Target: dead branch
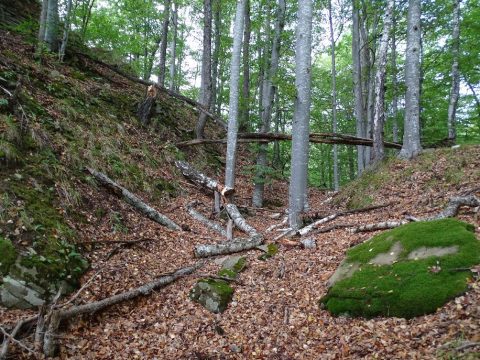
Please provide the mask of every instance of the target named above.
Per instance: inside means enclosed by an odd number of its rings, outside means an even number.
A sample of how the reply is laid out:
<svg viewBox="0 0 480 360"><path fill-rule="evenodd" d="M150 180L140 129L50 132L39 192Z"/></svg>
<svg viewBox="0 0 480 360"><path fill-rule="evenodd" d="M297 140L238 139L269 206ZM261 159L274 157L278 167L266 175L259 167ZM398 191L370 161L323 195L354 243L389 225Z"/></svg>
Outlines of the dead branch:
<svg viewBox="0 0 480 360"><path fill-rule="evenodd" d="M223 243L203 245L197 245L195 248L195 256L199 258L203 258L212 256L228 254L239 252L252 249L262 244L264 240L262 236L258 234L250 238L245 239L239 238Z"/></svg>
<svg viewBox="0 0 480 360"><path fill-rule="evenodd" d="M380 230L391 229L408 223L411 221L406 220L402 220L400 221L389 221L371 224L364 225L356 227L351 230L352 233L365 232Z"/></svg>
<svg viewBox="0 0 480 360"><path fill-rule="evenodd" d="M53 310L44 341L44 352L46 356L53 356L56 349L56 342L58 330L61 321L80 315L94 313L116 304L133 299L139 296L148 296L152 291L165 286L184 276L191 274L204 265L204 262L199 262L191 266L179 269L172 273L159 277L153 281L131 290L94 302L72 307L65 310Z"/></svg>
<svg viewBox="0 0 480 360"><path fill-rule="evenodd" d="M196 203L192 203L188 205L187 204L186 208L189 215L190 215L196 220L202 223L220 234L224 237L228 236L224 228L219 224L210 220L204 216L200 213L196 211L193 207Z"/></svg>
<svg viewBox="0 0 480 360"><path fill-rule="evenodd" d="M373 146L373 140L365 138L361 138L349 135L329 133L312 133L309 138L312 143L336 144L353 145ZM284 141L292 141L292 135L286 134L264 133L240 133L238 137L239 142L261 142ZM225 139L195 139L177 143L176 147L185 147L203 144L211 144L215 143L222 144L226 144L227 140ZM384 142L384 147L390 148L401 149L402 145L397 143L388 142Z"/></svg>
<svg viewBox="0 0 480 360"><path fill-rule="evenodd" d="M180 170L185 177L194 183L200 186L214 191L218 191L223 197L231 196L235 191L234 189L227 187L216 180L212 179L205 175L201 173L190 165L190 164L184 161L175 161L175 164Z"/></svg>
<svg viewBox="0 0 480 360"><path fill-rule="evenodd" d="M109 178L104 174L93 169L87 167L86 169L91 175L95 177L98 182L110 190L116 195L120 197L129 204L133 206L137 210L148 218L162 225L167 227L172 230L180 231L182 228L166 216L160 213L156 210L141 200L135 195L126 189L116 183Z"/></svg>
<svg viewBox="0 0 480 360"><path fill-rule="evenodd" d="M8 352L8 348L10 341L21 347L23 349L27 351L31 354L38 358L39 354L25 345L21 342L15 339L15 337L18 332L23 325L24 321L19 321L10 335L2 326L0 326L0 330L3 334L5 338L3 343L2 350L0 354L0 359L6 359Z"/></svg>
<svg viewBox="0 0 480 360"><path fill-rule="evenodd" d="M258 231L247 223L240 213L236 205L231 203L225 205L225 208L228 214L233 221L236 226L241 230L246 233L251 237L257 236L258 235Z"/></svg>

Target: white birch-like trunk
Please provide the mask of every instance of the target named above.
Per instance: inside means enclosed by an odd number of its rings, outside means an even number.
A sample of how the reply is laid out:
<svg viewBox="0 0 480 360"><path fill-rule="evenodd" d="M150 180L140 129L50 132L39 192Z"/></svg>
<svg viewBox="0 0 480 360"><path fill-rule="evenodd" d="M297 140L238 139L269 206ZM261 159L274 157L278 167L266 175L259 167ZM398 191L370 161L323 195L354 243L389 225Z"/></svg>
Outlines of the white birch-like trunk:
<svg viewBox="0 0 480 360"><path fill-rule="evenodd" d="M233 38L233 45L230 72L230 92L229 111L228 124L227 145L226 164L225 185L231 188L235 188L235 174L236 156L237 144L238 122L239 98L240 65L241 61L241 52L244 22L245 4L246 0L238 0L237 2Z"/></svg>
<svg viewBox="0 0 480 360"><path fill-rule="evenodd" d="M405 82L406 86L404 130L403 145L399 155L399 158L410 159L418 155L421 151L420 134L420 64L421 38L421 26L420 22L421 8L420 0L409 0L407 24L407 43L405 67Z"/></svg>
<svg viewBox="0 0 480 360"><path fill-rule="evenodd" d="M385 82L389 35L392 24L393 5L394 1L392 0L388 0L383 22L383 31L381 36L377 58L377 68L375 78L375 95L373 125L374 129L373 134L373 158L375 163L382 161L385 155L384 140L384 131L385 111L384 107L385 91Z"/></svg>
<svg viewBox="0 0 480 360"><path fill-rule="evenodd" d="M45 29L45 36L44 40L47 45L48 50L53 52L58 49L58 26L59 22L58 5L58 0L48 0L48 6L46 18Z"/></svg>
<svg viewBox="0 0 480 360"><path fill-rule="evenodd" d="M299 0L298 5L296 34L295 61L296 66L295 71L296 98L292 132L292 144L291 173L289 191L289 224L292 229L298 229L302 224L300 214L303 210L305 205L305 192L308 160L309 120L310 116L311 94L311 52L312 30L312 0Z"/></svg>
<svg viewBox="0 0 480 360"><path fill-rule="evenodd" d="M328 4L329 22L330 35L331 55L331 65L332 87L332 129L333 133L337 133L337 100L336 79L335 46L332 13L332 7L331 0L329 0ZM339 190L339 182L338 159L338 145L334 143L333 148L333 176L334 190L337 191Z"/></svg>
<svg viewBox="0 0 480 360"><path fill-rule="evenodd" d="M220 35L221 27L221 21L220 17L221 11L221 0L213 0L214 14L214 48L212 58L212 102L213 111L216 112L217 110L216 103L217 105L217 92L219 88L218 83L219 66L220 44L221 39Z"/></svg>
<svg viewBox="0 0 480 360"><path fill-rule="evenodd" d="M396 37L395 33L396 29L395 3L395 2L394 0L394 8L392 14L392 29L393 27L392 36L391 50L392 64L392 96L392 110L393 124L392 128L393 136L393 141L397 143L399 139L398 134L398 118L397 120L398 112L398 80L397 76L396 41Z"/></svg>
<svg viewBox="0 0 480 360"><path fill-rule="evenodd" d="M163 87L165 83L166 69L166 54L168 38L168 29L169 25L170 15L171 0L166 0L165 3L164 14L164 18L162 28L162 32L160 50L159 69L158 84Z"/></svg>
<svg viewBox="0 0 480 360"><path fill-rule="evenodd" d="M273 80L277 73L279 62L279 56L281 41L281 36L285 22L285 11L286 7L285 0L278 0L274 37L273 37L271 53L270 67L263 83L264 90L262 100L263 98L262 125L261 132L266 133L270 131L270 127L274 100L275 90ZM265 181L264 169L267 164L267 144L260 144L257 159L257 169L255 179L255 186L252 199L252 203L254 207L262 207L263 205Z"/></svg>
<svg viewBox="0 0 480 360"><path fill-rule="evenodd" d="M170 52L171 56L170 63L170 79L169 88L171 91L175 91L176 59L177 34L178 28L178 6L174 1L173 5L172 14L173 38L171 43Z"/></svg>
<svg viewBox="0 0 480 360"><path fill-rule="evenodd" d="M67 3L66 13L64 23L64 31L61 45L59 53L59 61L62 62L64 58L68 41L70 29L71 12L72 4L72 0L68 0Z"/></svg>
<svg viewBox="0 0 480 360"><path fill-rule="evenodd" d="M460 77L459 70L459 44L460 28L459 24L460 10L460 0L455 0L454 3L453 22L452 41L452 55L453 59L452 66L452 74L451 72L452 81L449 104L448 111L448 140L455 142L456 140L456 113L459 96Z"/></svg>

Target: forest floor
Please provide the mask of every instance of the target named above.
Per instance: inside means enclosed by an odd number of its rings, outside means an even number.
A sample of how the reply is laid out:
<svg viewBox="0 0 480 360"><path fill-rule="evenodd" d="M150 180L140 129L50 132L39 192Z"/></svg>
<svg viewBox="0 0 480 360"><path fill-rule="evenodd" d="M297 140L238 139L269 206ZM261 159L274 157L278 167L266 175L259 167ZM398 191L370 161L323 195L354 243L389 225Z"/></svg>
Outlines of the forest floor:
<svg viewBox="0 0 480 360"><path fill-rule="evenodd" d="M47 58L42 65L33 60L33 48L20 37L2 32L0 38L0 75L22 86L22 104L30 116L30 128L49 135L49 151L40 163L42 176L49 176L44 186L55 184L56 196L52 207L60 210L76 233L75 242L153 239L131 246L118 248L116 254L105 260L118 244L81 245L81 250L92 266L81 278L81 286L89 282L74 303L83 304L118 294L197 261L193 255L195 245L224 241L188 216L184 206L197 199L202 205L196 208L207 216L211 212L212 198L183 178L172 164L178 152L171 143L192 135L196 117L193 111L165 97L160 104L164 112L157 124L147 129L141 127L135 117L133 102L142 100L145 88L76 58L68 66ZM213 260L200 270L146 296L114 306L93 315L73 319L65 323L60 338L60 358L85 359L309 359L371 358L392 359L477 358L479 347L465 347L466 342L480 342L480 280L475 277L465 294L451 301L435 313L409 320L394 318L357 319L333 316L319 307L318 301L327 291L326 282L351 246L369 238L376 233L352 234L346 230L339 230L315 235L317 249L310 250L280 245L279 253L265 261L258 260L258 250L243 252L249 262L236 283L233 301L224 313L216 316L188 298L189 293L201 274L215 274L220 267ZM463 146L458 149L439 149L426 152L412 162L389 160L374 173L366 173L336 194L311 188L309 196L311 211L327 215L346 209L385 204L390 206L373 211L340 217L324 226L336 224L363 224L403 218L407 215L421 217L434 214L444 207L450 197L469 191L480 195L480 146ZM109 192L93 184L79 169L88 165L116 175L115 179L179 224L188 225L189 231L175 232L146 219ZM267 243L271 243L278 232L265 232L269 226L282 222L271 217L273 213L283 213L288 203L288 183L275 180L266 187L267 208L250 210L246 220L264 235ZM22 151L23 160L0 173L0 183L7 188L21 174L26 186L33 187L37 180L31 172L44 146ZM221 146L200 146L186 151L182 156L212 176L222 174ZM247 146L240 145L236 200L239 206L249 206L253 187L248 170L254 156ZM35 315L33 310L10 310L0 307L0 324L9 328L20 319ZM480 233L479 214L463 208L458 217L475 225L477 237ZM10 215L17 222L19 202L14 201L0 224L6 231ZM78 206L61 203L66 194L77 194ZM12 345L11 358L29 357ZM18 246L22 234L12 237ZM168 183L175 188L167 195Z"/></svg>
<svg viewBox="0 0 480 360"><path fill-rule="evenodd" d="M461 348L466 341L480 342L480 283L478 278L471 283L467 293L453 300L433 314L408 320L397 318L358 319L333 316L318 307L318 300L327 292L326 281L339 264L349 246L370 238L374 233L351 234L346 230L338 230L316 235L317 249L311 250L281 246L278 254L266 261L258 260L259 251L244 252L249 261L246 270L241 273L232 302L224 313L216 316L189 299L188 295L198 278L195 274L183 278L149 296L115 306L97 314L70 321L61 336L61 358L82 359L146 359L316 359L371 358L427 359L459 357L476 358L479 348ZM162 274L193 263L193 249L196 244L223 241L187 216L184 207L194 199L206 205L201 211L208 215L212 199L194 187L189 187L188 194L176 198L161 211L179 223L188 224L192 231L179 233L170 231L140 216L119 200L105 191L100 198L87 188L82 190L91 194L91 208L110 207L121 213L129 230L127 234L113 233L109 221L97 222L87 213L92 222L82 228L80 241L154 239L141 245L122 249L107 261L102 261L113 248L106 243L85 253L92 267L83 277L84 284L101 268L100 273L82 294L77 302L86 303L119 293L147 282ZM439 212L449 197L478 187L480 163L480 146L449 150L437 150L424 154L412 163L392 160L376 172L361 178L336 195L315 190L310 191L310 209L327 215L345 209L344 205L360 192L374 204L392 204L385 208L366 213L344 216L329 224L342 223L362 224L402 218L407 214L420 217ZM275 182L267 187L266 199L283 206L253 210L246 220L271 240L278 233L264 231L271 225L281 221L269 218L273 212L282 212L286 207L287 182ZM237 204L248 206L252 188L248 177L241 175L238 180ZM21 316L32 315L24 311L0 311L3 322L15 322ZM477 235L480 231L478 213L462 211L458 218L476 225ZM200 273L215 274L219 267L212 260Z"/></svg>

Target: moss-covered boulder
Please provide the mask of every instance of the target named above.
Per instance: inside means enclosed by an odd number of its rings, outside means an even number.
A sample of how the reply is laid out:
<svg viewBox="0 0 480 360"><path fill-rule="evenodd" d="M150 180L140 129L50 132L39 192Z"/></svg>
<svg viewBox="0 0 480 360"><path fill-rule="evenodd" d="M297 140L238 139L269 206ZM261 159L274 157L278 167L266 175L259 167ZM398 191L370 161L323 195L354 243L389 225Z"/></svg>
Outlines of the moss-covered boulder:
<svg viewBox="0 0 480 360"><path fill-rule="evenodd" d="M221 313L226 309L233 296L233 289L225 280L211 279L200 279L190 293L190 297L192 300L201 304L208 310L214 313Z"/></svg>
<svg viewBox="0 0 480 360"><path fill-rule="evenodd" d="M0 276L6 275L8 273L10 266L14 264L17 257L17 253L15 249L10 240L0 237Z"/></svg>
<svg viewBox="0 0 480 360"><path fill-rule="evenodd" d="M467 280L471 275L469 268L480 263L480 242L475 236L473 226L453 219L445 219L436 221L411 223L383 233L349 250L345 259L329 281L330 290L320 301L321 305L335 315L361 316L368 318L379 316L391 316L409 318L433 312L451 299L467 290Z"/></svg>

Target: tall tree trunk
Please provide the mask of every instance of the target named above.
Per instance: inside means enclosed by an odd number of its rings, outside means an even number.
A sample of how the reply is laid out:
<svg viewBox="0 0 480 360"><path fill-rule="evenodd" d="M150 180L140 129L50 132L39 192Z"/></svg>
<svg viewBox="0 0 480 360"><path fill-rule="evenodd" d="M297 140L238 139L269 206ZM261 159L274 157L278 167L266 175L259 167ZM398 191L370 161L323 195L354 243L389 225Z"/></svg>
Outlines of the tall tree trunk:
<svg viewBox="0 0 480 360"><path fill-rule="evenodd" d="M160 50L159 69L158 84L163 87L165 83L166 67L166 54L168 38L168 29L169 25L170 15L171 0L165 0L164 16L162 30Z"/></svg>
<svg viewBox="0 0 480 360"><path fill-rule="evenodd" d="M213 0L214 14L214 49L212 59L212 104L214 108L214 112L216 111L217 95L218 88L219 60L221 41L221 21L220 17L221 13L221 0Z"/></svg>
<svg viewBox="0 0 480 360"><path fill-rule="evenodd" d="M420 61L421 39L421 26L420 22L421 8L420 0L409 0L407 23L407 43L405 67L405 80L406 86L404 130L403 145L399 155L399 158L410 159L418 155L421 151L420 134Z"/></svg>
<svg viewBox="0 0 480 360"><path fill-rule="evenodd" d="M171 56L170 63L170 81L169 88L171 91L175 91L176 59L177 32L178 28L178 6L174 1L173 6L172 15L173 37L171 44L170 52Z"/></svg>
<svg viewBox="0 0 480 360"><path fill-rule="evenodd" d="M279 128L281 119L280 100L279 92L277 91L275 95L275 105L276 109L275 113L274 128L275 133L278 134L279 132ZM273 145L273 155L272 164L273 168L277 170L281 168L281 164L280 147L279 141L275 141Z"/></svg>
<svg viewBox="0 0 480 360"><path fill-rule="evenodd" d="M305 195L306 179L308 164L308 149L311 96L311 52L312 30L312 0L299 0L296 31L295 74L296 97L294 119L292 129L292 144L291 173L289 191L289 224L292 229L298 229L302 224L300 214L303 210L305 205Z"/></svg>
<svg viewBox="0 0 480 360"><path fill-rule="evenodd" d="M82 22L82 28L81 32L82 36L82 40L85 40L86 33L91 16L93 7L95 3L95 0L87 0L84 4L84 12Z"/></svg>
<svg viewBox="0 0 480 360"><path fill-rule="evenodd" d="M250 7L250 0L246 0L245 19L243 41L243 75L242 98L239 120L239 128L243 131L247 131L250 127L250 121L249 117L250 111L250 67L250 46L251 30Z"/></svg>
<svg viewBox="0 0 480 360"><path fill-rule="evenodd" d="M71 12L72 4L72 0L68 0L67 3L66 13L64 23L64 31L61 45L59 53L59 59L62 63L65 55L70 29Z"/></svg>
<svg viewBox="0 0 480 360"><path fill-rule="evenodd" d="M230 94L229 109L228 126L227 143L226 166L225 185L231 188L235 188L235 176L236 156L237 144L238 122L239 94L240 67L241 59L241 54L243 31L244 26L245 8L246 0L238 0L237 2L233 38L233 43L232 56L230 70Z"/></svg>
<svg viewBox="0 0 480 360"><path fill-rule="evenodd" d="M211 62L211 46L212 24L212 11L211 0L204 0L204 19L203 42L202 70L201 81L201 97L200 101L209 111L211 106L212 92ZM204 131L207 119L207 115L204 112L200 112L196 128L196 133L197 139L204 139Z"/></svg>
<svg viewBox="0 0 480 360"><path fill-rule="evenodd" d="M333 133L337 133L337 101L336 78L335 48L334 32L333 27L332 11L332 7L331 0L328 1L329 24L330 32L331 54L331 65L332 87L332 129ZM334 143L333 148L333 164L334 190L337 191L339 190L339 182L338 159L338 145Z"/></svg>
<svg viewBox="0 0 480 360"><path fill-rule="evenodd" d="M375 53L371 47L367 25L367 11L365 2L362 0L362 11L359 16L360 38L360 52L361 74L361 83L363 98L363 124L362 122L364 136L371 139L371 127L372 113L371 111L373 107L372 97L373 89L371 86L372 82L372 75L371 75L374 64L374 60L371 56L371 53ZM368 147L364 147L363 152L363 162L366 169L370 161L370 157L371 149Z"/></svg>
<svg viewBox="0 0 480 360"><path fill-rule="evenodd" d="M452 55L453 59L452 66L452 81L448 111L448 139L454 142L456 141L456 113L459 96L460 79L459 68L459 41L460 31L459 26L460 0L454 0L453 24L452 43Z"/></svg>
<svg viewBox="0 0 480 360"><path fill-rule="evenodd" d="M393 126L392 133L394 142L398 142L398 118L397 120L398 112L398 81L397 77L396 40L396 25L395 4L394 0L394 5L392 23L392 29L393 27L392 36L391 50L392 62L392 108Z"/></svg>
<svg viewBox="0 0 480 360"><path fill-rule="evenodd" d="M356 133L357 137L365 137L364 128L364 119L362 81L362 74L360 52L361 52L360 45L360 36L359 19L358 0L353 0L352 23L352 52L353 74L355 105L354 111L356 123ZM365 168L364 159L364 146L357 146L357 171L359 177Z"/></svg>
<svg viewBox="0 0 480 360"><path fill-rule="evenodd" d="M42 4L40 17L39 22L38 43L38 47L42 47L45 40L45 34L46 22L48 10L48 6L49 0L42 0Z"/></svg>
<svg viewBox="0 0 480 360"><path fill-rule="evenodd" d="M385 85L386 69L388 48L389 36L392 23L393 4L394 0L389 0L387 3L387 7L384 15L382 36L380 40L379 49L377 57L377 66L375 78L375 106L373 122L374 129L373 134L373 156L375 164L382 161L385 155L384 142L384 132L385 111L384 107L385 91Z"/></svg>
<svg viewBox="0 0 480 360"><path fill-rule="evenodd" d="M58 27L59 23L58 4L58 0L48 0L48 8L46 17L45 32L45 41L47 45L48 50L53 52L58 49Z"/></svg>
<svg viewBox="0 0 480 360"><path fill-rule="evenodd" d="M276 17L275 31L272 43L270 63L270 67L264 81L264 87L265 91L262 98L263 98L262 125L261 132L265 133L270 131L272 112L274 102L275 88L273 81L278 70L279 60L279 56L281 41L281 36L285 22L285 13L286 7L285 0L278 0L278 5ZM255 186L253 194L252 201L254 207L262 207L263 205L265 178L265 168L267 165L267 144L260 144L257 159L257 164L255 180Z"/></svg>

